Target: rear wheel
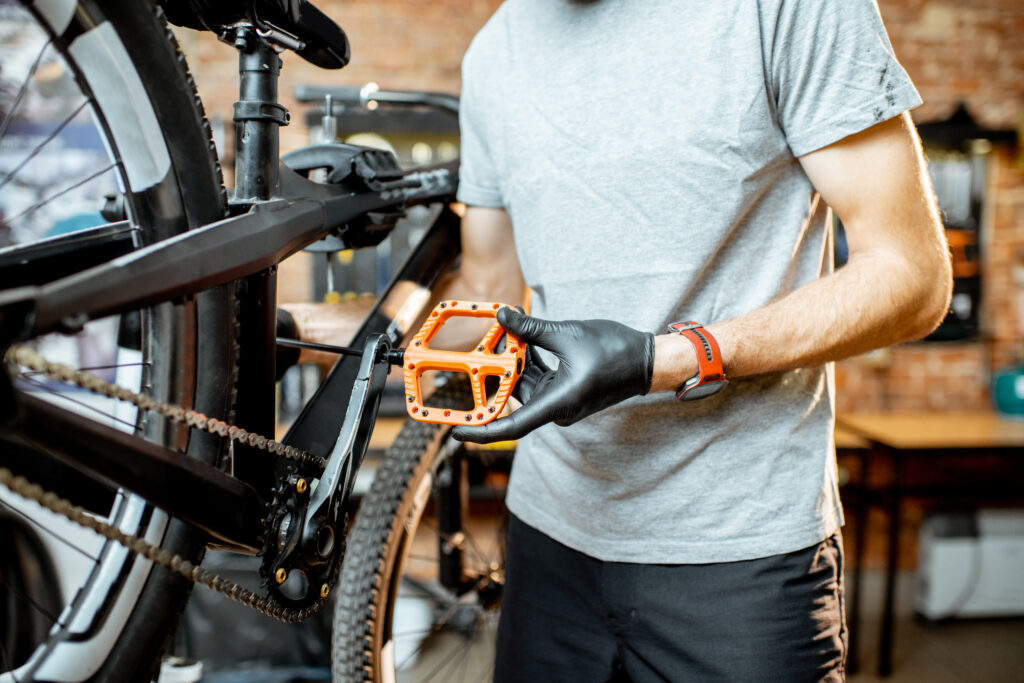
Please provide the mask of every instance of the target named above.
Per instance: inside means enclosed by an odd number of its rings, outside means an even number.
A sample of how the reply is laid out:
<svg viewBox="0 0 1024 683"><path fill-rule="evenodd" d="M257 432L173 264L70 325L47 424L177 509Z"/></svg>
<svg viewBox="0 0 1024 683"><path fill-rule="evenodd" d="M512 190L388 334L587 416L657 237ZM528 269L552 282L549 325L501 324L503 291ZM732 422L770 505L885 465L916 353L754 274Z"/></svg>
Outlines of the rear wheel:
<svg viewBox="0 0 1024 683"><path fill-rule="evenodd" d="M496 499L485 517L470 516L463 468L465 464L463 446L448 439L451 427L407 421L380 464L370 491L364 496L350 534L338 589L334 625L333 672L335 681L475 681L492 679L493 647L503 583L503 504ZM466 408L472 405L468 386L454 380L438 391L437 405Z"/></svg>
<svg viewBox="0 0 1024 683"><path fill-rule="evenodd" d="M16 45L18 64L6 58L0 101L0 195L0 239L16 246L90 223L99 224L103 192L115 191L124 197L124 217L135 249L225 216L225 196L208 126L183 59L157 7L135 0L80 0L76 2L25 2L23 7L3 5L0 27ZM0 650L0 681L145 680L159 665L159 654L191 588L185 580L128 553L123 547L82 532L2 489L0 506L8 513L30 521L60 560L59 570L76 563L80 567L72 578L60 577L62 611L48 615L53 624L46 635L19 656ZM113 369L105 361L97 371L117 373L117 381L134 372L134 387L159 400L195 408L214 418L231 419L236 355L233 288L225 287L196 297L194 301L141 311L138 332L120 334L139 350L118 349ZM199 559L206 541L199 533L126 492L89 499L90 511L122 529L193 560ZM217 463L225 451L219 439L181 429L151 415L110 411L104 419L210 463ZM100 323L86 328L88 343L76 342L81 366L96 367L86 347L96 346L96 326L116 330L116 322ZM15 379L27 389L53 393L53 387L26 372ZM90 402L74 392L59 391L54 400L65 404ZM80 147L68 135L93 135L101 145ZM46 350L66 342L43 338L32 343ZM108 409L91 404L84 408L92 416ZM9 457L13 451L5 447L0 466ZM12 600L21 599L4 584Z"/></svg>

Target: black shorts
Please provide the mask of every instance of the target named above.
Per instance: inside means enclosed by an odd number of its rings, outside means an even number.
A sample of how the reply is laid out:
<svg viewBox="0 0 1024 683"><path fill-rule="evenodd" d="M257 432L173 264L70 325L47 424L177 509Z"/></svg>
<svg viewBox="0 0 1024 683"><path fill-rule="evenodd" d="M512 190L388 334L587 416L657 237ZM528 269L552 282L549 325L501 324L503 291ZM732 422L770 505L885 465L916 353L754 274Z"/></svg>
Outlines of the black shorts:
<svg viewBox="0 0 1024 683"><path fill-rule="evenodd" d="M626 681L786 681L843 681L848 637L845 622L842 539L838 533L815 546L782 555L748 561L695 565L669 565L604 562L562 545L513 517L508 530L506 589L503 594L494 681L532 683Z"/></svg>

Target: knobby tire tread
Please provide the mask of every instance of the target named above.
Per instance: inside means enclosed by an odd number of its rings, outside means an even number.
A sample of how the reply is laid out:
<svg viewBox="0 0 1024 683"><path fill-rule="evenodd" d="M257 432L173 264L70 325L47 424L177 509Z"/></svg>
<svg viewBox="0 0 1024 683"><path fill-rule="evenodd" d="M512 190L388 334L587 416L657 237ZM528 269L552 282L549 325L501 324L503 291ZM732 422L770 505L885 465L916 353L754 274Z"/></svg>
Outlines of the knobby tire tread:
<svg viewBox="0 0 1024 683"><path fill-rule="evenodd" d="M161 657L181 619L193 586L189 581L165 568L156 566L152 571L135 609L108 661L96 678L101 681L131 680L124 677L127 672L136 672L142 681L153 678L159 669ZM149 6L166 42L158 49L170 49L175 66L191 100L203 143L179 147L169 126L161 124L179 183L189 227L199 227L227 215L227 195L210 125L188 64L160 6L153 4ZM204 315L197 313L197 345L214 346L219 348L197 349L197 383L207 371L218 369L228 372L221 386L196 386L195 406L211 416L221 413L230 423L236 399L239 349L238 303L234 285L226 285L197 297L198 306L205 306ZM207 540L204 534L186 523L173 519L169 523L163 547L197 564L201 561ZM223 467L228 453L224 440L205 436L199 437L207 442L200 458ZM190 185L189 173L208 175L212 171L217 193L211 196L203 186L209 187L208 182ZM159 117L161 111L154 91L148 92ZM189 442L197 438L197 431L193 430ZM190 445L190 454L198 450ZM221 395L205 397L202 393ZM211 404L221 407L211 410Z"/></svg>
<svg viewBox="0 0 1024 683"><path fill-rule="evenodd" d="M419 480L429 470L429 466L440 454L451 427L408 419L381 460L370 490L363 498L348 537L346 553L337 590L332 653L335 683L371 682L379 679L374 670L379 659L374 650L378 628L386 615L380 613L382 605L388 604L388 596L382 595L390 584L392 567L388 565L398 526ZM436 404L465 409L473 405L468 383L453 379L435 393Z"/></svg>

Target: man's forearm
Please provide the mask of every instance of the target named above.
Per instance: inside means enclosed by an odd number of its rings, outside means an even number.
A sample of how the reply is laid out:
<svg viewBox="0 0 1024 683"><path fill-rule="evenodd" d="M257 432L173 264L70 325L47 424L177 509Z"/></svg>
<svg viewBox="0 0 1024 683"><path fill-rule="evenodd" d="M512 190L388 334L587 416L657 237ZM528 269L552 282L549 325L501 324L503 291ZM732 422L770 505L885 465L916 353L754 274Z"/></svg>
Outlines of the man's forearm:
<svg viewBox="0 0 1024 683"><path fill-rule="evenodd" d="M500 272L506 277L499 277L499 268L495 266L495 277L487 278L467 278L461 268L450 273L441 279L434 289L434 298L438 301L456 299L475 301L492 301L506 303L512 305L521 305L525 288L519 273Z"/></svg>
<svg viewBox="0 0 1024 683"><path fill-rule="evenodd" d="M493 301L516 306L524 303L525 287L516 255L511 222L503 210L468 207L462 222L462 255L458 269L444 276L433 289L433 304L443 300ZM479 342L492 322L461 318L442 327L432 342L436 348L467 349Z"/></svg>
<svg viewBox="0 0 1024 683"><path fill-rule="evenodd" d="M788 370L841 359L882 347L919 338L929 333L942 319L948 309L949 291L949 270L941 264L942 256L922 262L914 262L880 251L860 254L836 273L808 284L787 296L753 312L728 320L708 324L707 328L719 343L727 377L736 378ZM681 336L665 334L657 338L652 391L673 390L697 371L695 353L691 343Z"/></svg>

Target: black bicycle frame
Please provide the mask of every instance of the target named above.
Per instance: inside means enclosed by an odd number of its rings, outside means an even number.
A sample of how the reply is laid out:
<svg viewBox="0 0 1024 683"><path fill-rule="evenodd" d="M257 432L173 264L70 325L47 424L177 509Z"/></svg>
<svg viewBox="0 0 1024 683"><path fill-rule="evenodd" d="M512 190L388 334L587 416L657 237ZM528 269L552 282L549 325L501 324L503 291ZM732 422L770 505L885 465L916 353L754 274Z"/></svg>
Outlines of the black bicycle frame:
<svg viewBox="0 0 1024 683"><path fill-rule="evenodd" d="M360 244L357 219L377 210L399 210L409 204L452 200L457 182L456 162L406 173L401 181L374 189L313 183L277 161L276 128L286 121L275 102L277 69L260 69L261 60L278 59L271 47L256 38L253 50L240 50L241 100L236 106L236 124L252 128L238 139L239 181L233 206L239 214L104 262L103 258L126 248L123 223L91 230L85 236L3 252L0 257L29 273L48 261L70 270L81 245L89 246L83 269L54 280L0 291L0 345L54 331L76 331L88 320L192 296L211 287L271 272L278 262L326 234L335 234L345 244ZM246 483L166 448L54 408L10 385L0 390L16 407L17 417L6 424L0 435L42 449L105 484L134 491L154 504L208 532L218 542L241 552L255 552L267 501ZM397 345L430 300L422 294L451 266L459 250L459 218L446 208L397 273L352 342L360 347L375 335L384 335L389 345ZM348 444L348 453L337 454L352 475L361 463L376 407L376 398L361 395L361 402L372 404L373 415L345 421L343 434L341 422L358 387L359 358L341 358L286 435L284 442L328 459L336 444ZM261 143L254 148L247 147L253 139Z"/></svg>
<svg viewBox="0 0 1024 683"><path fill-rule="evenodd" d="M16 288L0 292L0 325L13 339L26 338L55 331L77 331L88 320L177 299L266 270L332 230L336 230L371 211L420 202L450 198L458 179L454 164L409 174L410 180L429 179L430 186L378 192L353 192L311 182L285 167L280 167L282 196L254 204L247 213L214 223L43 285ZM27 250L21 253L21 262L30 267L37 255Z"/></svg>

